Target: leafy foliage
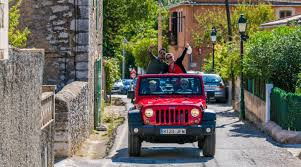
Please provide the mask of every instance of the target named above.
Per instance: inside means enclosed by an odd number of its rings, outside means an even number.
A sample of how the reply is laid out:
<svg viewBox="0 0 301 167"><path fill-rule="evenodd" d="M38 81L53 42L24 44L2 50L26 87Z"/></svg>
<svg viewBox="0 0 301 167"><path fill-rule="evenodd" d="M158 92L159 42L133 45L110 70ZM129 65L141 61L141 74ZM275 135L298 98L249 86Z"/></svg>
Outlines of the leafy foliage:
<svg viewBox="0 0 301 167"><path fill-rule="evenodd" d="M152 28L156 21L157 11L158 5L152 0L126 0L128 1L120 0L104 0L104 56L109 57L114 57L117 55L121 55L122 47L122 43L125 37L129 40L138 33L142 33Z"/></svg>
<svg viewBox="0 0 301 167"><path fill-rule="evenodd" d="M224 11L219 8L210 8L203 11L205 12L198 15L195 15L195 18L198 24L197 30L201 30L203 31L199 31L193 32L193 37L194 41L197 46L202 45L209 45L211 42L210 35L213 27L215 27L218 33L217 35L218 39L217 40L222 42L227 35L227 19Z"/></svg>
<svg viewBox="0 0 301 167"><path fill-rule="evenodd" d="M141 67L145 69L146 69L150 60L150 59L147 53L147 50L150 45L155 45L157 44L157 40L154 38L143 38L132 44L130 44L129 47L130 52L134 55L137 66Z"/></svg>
<svg viewBox="0 0 301 167"><path fill-rule="evenodd" d="M130 63L135 63L140 66L145 67L145 64L147 64L148 59L145 59L146 55L142 53L146 53L146 50L150 43L147 38L151 41L156 41L157 37L158 19L157 19L159 8L158 1L154 0L130 0L126 1L122 0L104 0L104 56L109 57L121 57L122 51L122 47L126 47L126 55L135 57L136 62L131 58L127 58L126 66L133 65ZM163 28L164 44L167 45L168 23L168 11L165 7L161 11L163 17L162 19L164 23L162 24ZM123 44L124 38L125 38L130 42L127 44Z"/></svg>
<svg viewBox="0 0 301 167"><path fill-rule="evenodd" d="M19 9L22 2L22 0L16 0L13 4L13 0L8 1L10 2L9 17L10 21L9 22L9 29L8 34L10 46L11 45L15 47L25 47L27 42L28 36L30 33L29 29L26 27L25 29L21 30L19 28L20 21L19 23L20 15L20 11Z"/></svg>
<svg viewBox="0 0 301 167"><path fill-rule="evenodd" d="M106 91L109 92L110 92L115 81L118 81L116 80L120 79L119 66L118 62L116 58L108 58L110 59L106 59L104 63L105 74L107 75L105 75L106 81Z"/></svg>
<svg viewBox="0 0 301 167"><path fill-rule="evenodd" d="M252 37L254 33L258 31L260 24L274 19L275 18L273 9L272 9L271 5L265 4L260 4L255 6L251 5L240 4L232 11L231 16L231 25L235 35L232 42L227 41L228 34L227 33L227 24L226 13L218 8L214 8L199 14L194 17L198 23L197 29L201 29L202 31L193 32L193 37L195 44L199 46L203 46L212 47L210 36L212 28L214 26L217 30L217 40L215 56L215 72L219 73L224 79L228 79L232 76L237 76L240 72L240 50L239 46L240 37L237 29L237 22L240 14L244 14L248 20L248 35ZM212 67L212 55L208 54L206 59L205 70L206 72L211 71Z"/></svg>
<svg viewBox="0 0 301 167"><path fill-rule="evenodd" d="M216 51L215 52L215 71L219 73L223 78L223 79L228 80L233 76L238 76L240 73L240 66L241 62L240 59L239 48L234 46L238 45L235 43L222 43L215 45L215 47ZM205 71L207 72L211 72L212 70L212 60L211 56L206 63L205 67Z"/></svg>
<svg viewBox="0 0 301 167"><path fill-rule="evenodd" d="M301 71L298 75L298 79L296 87L296 93L299 95L301 95ZM301 68L301 67L300 66L300 68Z"/></svg>
<svg viewBox="0 0 301 167"><path fill-rule="evenodd" d="M290 92L294 92L297 84L298 79L298 75L301 70L300 63L301 65L301 49L301 28L291 27L281 27L275 29L271 32L264 31L256 33L252 39L248 43L248 53L245 57L244 62L244 67L245 71L249 76L254 77L266 78L266 79L271 81L274 85L280 88Z"/></svg>
<svg viewBox="0 0 301 167"><path fill-rule="evenodd" d="M161 0L161 1L164 6L168 6L179 3L187 1L188 0Z"/></svg>

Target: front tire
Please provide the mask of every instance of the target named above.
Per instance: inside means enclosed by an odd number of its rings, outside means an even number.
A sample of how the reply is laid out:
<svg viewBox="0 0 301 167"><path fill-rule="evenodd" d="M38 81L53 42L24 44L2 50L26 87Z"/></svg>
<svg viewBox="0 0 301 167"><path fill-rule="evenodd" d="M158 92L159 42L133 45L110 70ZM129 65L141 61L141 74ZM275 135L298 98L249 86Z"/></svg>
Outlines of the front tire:
<svg viewBox="0 0 301 167"><path fill-rule="evenodd" d="M203 155L206 157L214 157L215 153L216 141L216 135L215 133L211 135L205 137L203 149Z"/></svg>
<svg viewBox="0 0 301 167"><path fill-rule="evenodd" d="M141 148L141 141L139 137L137 136L131 135L129 132L128 137L128 152L129 156L140 156Z"/></svg>
<svg viewBox="0 0 301 167"><path fill-rule="evenodd" d="M202 138L198 140L198 147L199 149L203 149L204 145L204 143L205 139L203 138Z"/></svg>

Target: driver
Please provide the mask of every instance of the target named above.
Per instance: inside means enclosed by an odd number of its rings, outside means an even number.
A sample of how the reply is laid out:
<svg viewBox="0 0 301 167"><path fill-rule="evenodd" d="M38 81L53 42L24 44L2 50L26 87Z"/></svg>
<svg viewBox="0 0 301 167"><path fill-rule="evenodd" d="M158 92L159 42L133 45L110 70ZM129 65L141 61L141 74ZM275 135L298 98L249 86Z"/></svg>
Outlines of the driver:
<svg viewBox="0 0 301 167"><path fill-rule="evenodd" d="M151 80L150 82L149 80L149 91L151 92L155 92L157 89L157 82L155 80Z"/></svg>
<svg viewBox="0 0 301 167"><path fill-rule="evenodd" d="M192 90L187 88L189 88L189 83L188 79L181 79L180 84L181 88L176 91L179 92L192 92Z"/></svg>
<svg viewBox="0 0 301 167"><path fill-rule="evenodd" d="M154 80L150 80L148 83L148 87L142 92L145 94L151 94L158 93L162 92L162 89L158 86L158 82Z"/></svg>

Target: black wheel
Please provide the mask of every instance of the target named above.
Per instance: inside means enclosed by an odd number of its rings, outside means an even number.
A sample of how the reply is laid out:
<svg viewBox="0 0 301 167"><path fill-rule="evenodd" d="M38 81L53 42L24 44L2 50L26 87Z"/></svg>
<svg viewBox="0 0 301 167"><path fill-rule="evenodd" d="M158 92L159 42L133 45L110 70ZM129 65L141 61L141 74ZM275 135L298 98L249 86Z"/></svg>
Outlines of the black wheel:
<svg viewBox="0 0 301 167"><path fill-rule="evenodd" d="M215 153L216 139L216 135L215 133L211 135L205 137L203 148L203 155L206 157L214 157Z"/></svg>
<svg viewBox="0 0 301 167"><path fill-rule="evenodd" d="M129 132L128 137L128 152L129 156L140 156L141 146L141 141L139 137L137 136L131 135Z"/></svg>
<svg viewBox="0 0 301 167"><path fill-rule="evenodd" d="M204 138L202 138L198 140L198 147L199 149L203 149L204 143Z"/></svg>

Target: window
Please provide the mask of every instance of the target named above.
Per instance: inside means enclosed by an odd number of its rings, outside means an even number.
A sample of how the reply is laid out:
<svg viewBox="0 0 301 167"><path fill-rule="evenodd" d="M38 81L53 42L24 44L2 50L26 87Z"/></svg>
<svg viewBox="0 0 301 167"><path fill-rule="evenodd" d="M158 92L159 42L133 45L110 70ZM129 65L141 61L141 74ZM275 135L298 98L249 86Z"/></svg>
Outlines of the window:
<svg viewBox="0 0 301 167"><path fill-rule="evenodd" d="M276 8L276 15L278 19L281 19L292 16L296 14L295 8L293 7L278 7L280 8Z"/></svg>
<svg viewBox="0 0 301 167"><path fill-rule="evenodd" d="M171 16L171 30L169 36L169 41L171 45L177 45L178 29L178 14L177 12L173 12Z"/></svg>
<svg viewBox="0 0 301 167"><path fill-rule="evenodd" d="M174 76L170 76L166 77L161 77L145 78L141 79L140 83L140 87L139 94L142 95L202 95L202 91L201 82L200 78L196 77Z"/></svg>
<svg viewBox="0 0 301 167"><path fill-rule="evenodd" d="M183 32L183 12L181 11L176 11L178 12L173 12L171 16L171 30L169 36L170 44L173 45L177 45L178 34L179 32Z"/></svg>
<svg viewBox="0 0 301 167"><path fill-rule="evenodd" d="M0 3L0 28L3 28L4 26L4 12L5 14L4 4Z"/></svg>
<svg viewBox="0 0 301 167"><path fill-rule="evenodd" d="M177 23L178 31L179 32L183 32L183 18L182 20L183 16L182 17L183 13L184 12L177 12L177 16L178 22L177 20L178 25Z"/></svg>
<svg viewBox="0 0 301 167"><path fill-rule="evenodd" d="M283 10L279 12L279 17L281 18L285 18L291 16L292 16L292 11L290 10Z"/></svg>

